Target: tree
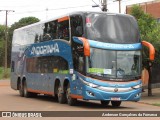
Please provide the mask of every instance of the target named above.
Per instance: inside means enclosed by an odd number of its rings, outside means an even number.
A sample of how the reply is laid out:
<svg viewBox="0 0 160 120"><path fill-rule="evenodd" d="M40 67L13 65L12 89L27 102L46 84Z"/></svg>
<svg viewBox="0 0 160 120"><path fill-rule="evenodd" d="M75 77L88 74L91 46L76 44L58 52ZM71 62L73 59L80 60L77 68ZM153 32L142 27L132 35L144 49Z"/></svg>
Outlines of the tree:
<svg viewBox="0 0 160 120"><path fill-rule="evenodd" d="M137 19L140 31L141 39L144 40L145 40L151 43L155 48L156 52L154 64L157 63L155 64L160 64L160 23L157 22L156 19L149 14L144 13L141 7L137 5L134 5L131 10L131 15L132 15ZM152 94L152 89L151 85L152 81L152 75L151 70L152 72L151 66L152 68L152 63L148 58L149 54L148 56L148 50L145 49L147 48L142 48L144 49L143 52L143 67L144 67L148 70L149 74L148 92L148 96L151 96Z"/></svg>
<svg viewBox="0 0 160 120"><path fill-rule="evenodd" d="M0 25L0 40L5 39L5 26L4 25Z"/></svg>
<svg viewBox="0 0 160 120"><path fill-rule="evenodd" d="M160 52L160 23L157 22L156 19L149 14L144 13L144 12L140 6L136 5L134 5L131 10L131 15L132 15L137 19L140 31L141 39L141 40L145 40L149 42L155 47L156 51L156 55L155 59L156 63L160 64L160 54L159 56ZM147 50L144 50L144 56L149 56L148 55L148 54ZM146 57L144 58L148 59Z"/></svg>
<svg viewBox="0 0 160 120"><path fill-rule="evenodd" d="M34 17L26 17L21 19L17 22L16 22L12 25L11 26L9 30L9 40L11 41L12 40L13 32L14 30L24 26L32 24L40 21L38 18Z"/></svg>
<svg viewBox="0 0 160 120"><path fill-rule="evenodd" d="M0 25L0 67L3 66L4 60L4 49L5 35L5 26L4 25Z"/></svg>

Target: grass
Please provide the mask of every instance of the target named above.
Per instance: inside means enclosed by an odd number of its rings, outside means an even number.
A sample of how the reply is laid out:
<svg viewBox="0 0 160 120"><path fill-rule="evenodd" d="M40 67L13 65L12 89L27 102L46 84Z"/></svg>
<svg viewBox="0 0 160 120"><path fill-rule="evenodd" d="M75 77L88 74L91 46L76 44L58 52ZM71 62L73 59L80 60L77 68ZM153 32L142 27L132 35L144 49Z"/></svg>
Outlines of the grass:
<svg viewBox="0 0 160 120"><path fill-rule="evenodd" d="M4 78L9 78L10 76L10 68L8 68L6 73L4 73L4 68L2 67L0 67L0 80Z"/></svg>
<svg viewBox="0 0 160 120"><path fill-rule="evenodd" d="M160 103L155 103L151 105L157 106L160 106Z"/></svg>

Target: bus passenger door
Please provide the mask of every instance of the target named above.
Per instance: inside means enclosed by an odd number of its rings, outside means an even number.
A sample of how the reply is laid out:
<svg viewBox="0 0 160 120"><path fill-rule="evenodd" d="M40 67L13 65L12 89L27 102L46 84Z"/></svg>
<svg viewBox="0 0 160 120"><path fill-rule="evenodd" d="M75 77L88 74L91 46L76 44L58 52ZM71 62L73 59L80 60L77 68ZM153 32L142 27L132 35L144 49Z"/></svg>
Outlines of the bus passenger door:
<svg viewBox="0 0 160 120"><path fill-rule="evenodd" d="M77 14L78 15L73 15L70 17L71 27L71 37L72 51L73 65L76 76L75 75L76 80L74 81L74 85L76 89L77 87L76 91L76 95L77 94L81 95L82 94L82 90L81 87L82 89L81 81L80 83L78 75L79 73L84 74L85 72L84 56L84 52L83 45L78 43L74 42L73 37L82 37L83 35L83 21L82 16Z"/></svg>
<svg viewBox="0 0 160 120"><path fill-rule="evenodd" d="M74 43L73 44L73 48L72 52L73 58L73 65L76 76L76 80L75 81L76 83L75 84L77 89L75 90L77 90L77 94L81 95L82 93L82 85L80 81L79 80L79 72L81 74L85 74L85 64L84 60L85 62L84 57L84 52L83 45L82 44Z"/></svg>

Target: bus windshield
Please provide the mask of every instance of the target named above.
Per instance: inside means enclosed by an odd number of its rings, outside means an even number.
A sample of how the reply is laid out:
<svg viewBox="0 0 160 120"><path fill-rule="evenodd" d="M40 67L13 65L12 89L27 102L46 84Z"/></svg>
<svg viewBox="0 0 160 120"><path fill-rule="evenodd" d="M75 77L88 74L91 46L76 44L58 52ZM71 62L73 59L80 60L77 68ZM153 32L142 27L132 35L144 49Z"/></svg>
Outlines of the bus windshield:
<svg viewBox="0 0 160 120"><path fill-rule="evenodd" d="M118 43L123 43L121 44L128 43L134 43L139 42L140 38L139 35L138 26L136 21L133 17L124 15L111 14L101 13L89 13L86 18L86 23L87 39L103 42Z"/></svg>
<svg viewBox="0 0 160 120"><path fill-rule="evenodd" d="M94 77L102 77L102 79L108 79L106 80L114 79L112 80L117 79L130 80L140 76L140 72L141 68L140 64L141 60L140 55L140 51L114 51L99 49L95 48L91 48L91 56L87 58L87 74Z"/></svg>

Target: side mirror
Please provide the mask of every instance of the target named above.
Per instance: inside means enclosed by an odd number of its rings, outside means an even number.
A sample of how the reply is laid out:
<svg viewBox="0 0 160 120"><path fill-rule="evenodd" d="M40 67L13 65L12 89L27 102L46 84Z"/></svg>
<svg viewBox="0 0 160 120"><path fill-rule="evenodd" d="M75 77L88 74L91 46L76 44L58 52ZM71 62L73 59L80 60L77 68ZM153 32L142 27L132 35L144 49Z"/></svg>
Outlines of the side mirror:
<svg viewBox="0 0 160 120"><path fill-rule="evenodd" d="M86 56L90 56L90 47L89 42L86 38L82 37L73 37L73 41L78 43L83 44L84 50L84 55Z"/></svg>
<svg viewBox="0 0 160 120"><path fill-rule="evenodd" d="M149 48L149 58L152 62L155 58L155 50L154 46L150 43L146 41L142 41L142 45L143 45Z"/></svg>
<svg viewBox="0 0 160 120"><path fill-rule="evenodd" d="M86 56L90 56L90 47L89 42L86 38L82 37L73 37L73 40L78 43L83 44L84 50L84 55Z"/></svg>

